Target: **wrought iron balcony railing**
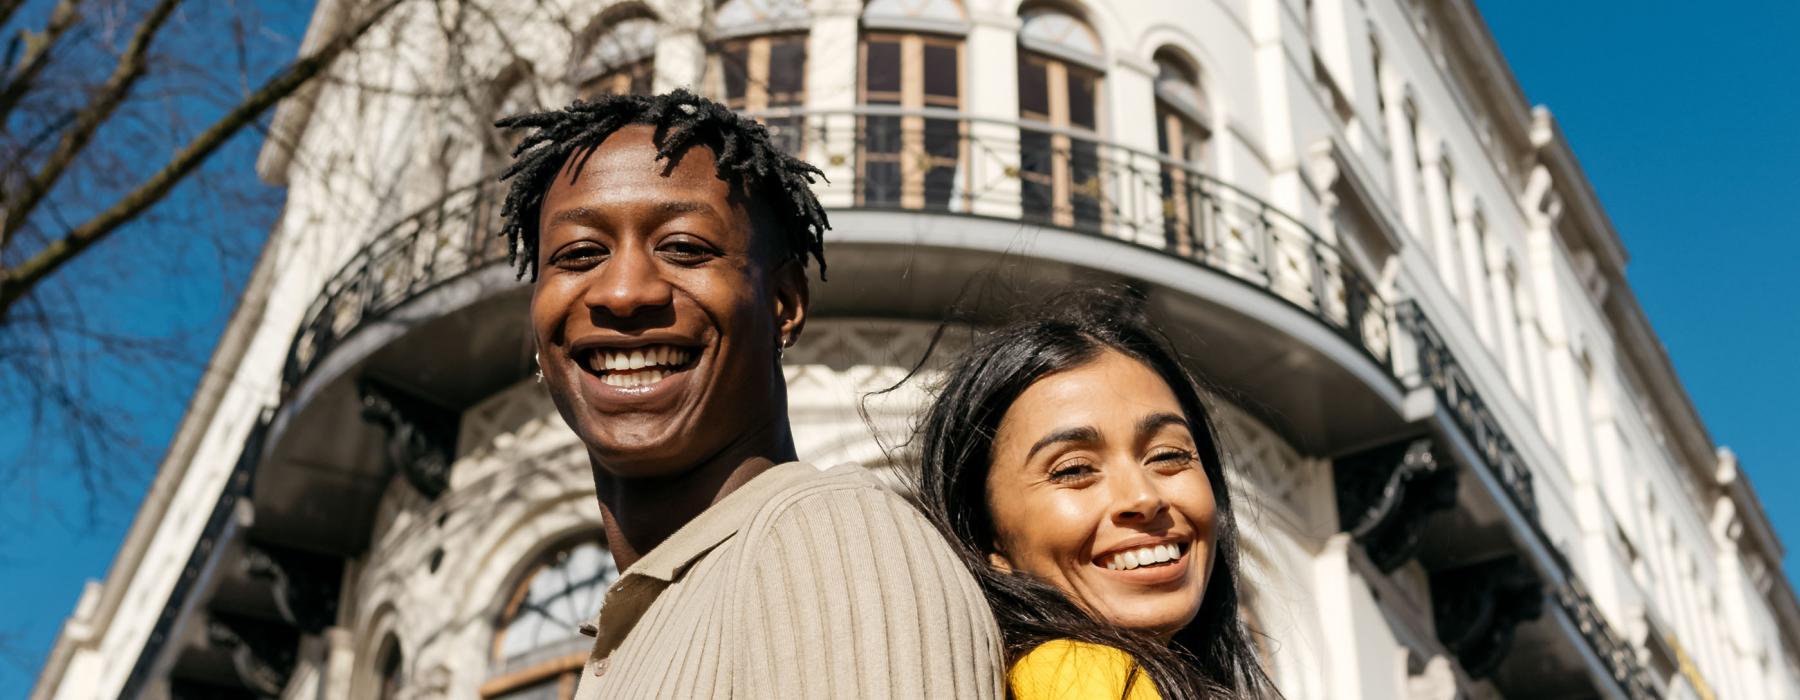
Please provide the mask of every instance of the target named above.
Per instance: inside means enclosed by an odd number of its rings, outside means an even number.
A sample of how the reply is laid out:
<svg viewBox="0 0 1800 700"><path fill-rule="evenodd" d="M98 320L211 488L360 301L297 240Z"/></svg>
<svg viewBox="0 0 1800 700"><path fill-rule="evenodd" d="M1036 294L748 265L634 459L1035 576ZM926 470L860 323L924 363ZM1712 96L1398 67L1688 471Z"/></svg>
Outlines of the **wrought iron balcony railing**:
<svg viewBox="0 0 1800 700"><path fill-rule="evenodd" d="M377 319L429 289L464 274L507 259L506 243L500 236L499 208L505 192L497 184L486 181L458 189L380 232L330 279L305 315L291 346L283 368L282 383L284 400L329 352L369 321Z"/></svg>
<svg viewBox="0 0 1800 700"><path fill-rule="evenodd" d="M1384 367L1389 367L1391 320L1386 300L1341 249L1293 216L1242 189L1223 182L1190 163L1105 141L1092 133L1037 124L979 118L945 110L872 105L845 111L796 110L759 113L786 148L824 167L834 182L827 190L827 207L933 212L1015 220L1123 241L1220 272L1301 308Z"/></svg>
<svg viewBox="0 0 1800 700"><path fill-rule="evenodd" d="M1524 536L1534 538L1550 554L1559 582L1548 593L1574 623L1585 644L1599 659L1622 694L1633 700L1652 700L1659 697L1633 649L1602 615L1579 576L1542 527L1530 466L1523 460L1438 330L1415 302L1408 301L1397 306L1396 317L1402 329L1410 333L1416 344L1421 382L1430 387L1454 423L1478 454L1482 467L1500 484L1507 497L1527 520Z"/></svg>
<svg viewBox="0 0 1800 700"><path fill-rule="evenodd" d="M974 118L947 111L867 107L847 112L774 112L762 115L784 146L817 162L834 180L819 190L827 208L931 212L1028 222L1140 246L1226 275L1300 308L1386 369L1390 364L1391 316L1386 300L1340 249L1289 214L1184 162L1098 140L1094 135L1050 127ZM432 287L506 258L497 213L503 192L492 182L459 189L378 234L327 282L297 331L283 370L284 393L293 391L325 355L361 327Z"/></svg>

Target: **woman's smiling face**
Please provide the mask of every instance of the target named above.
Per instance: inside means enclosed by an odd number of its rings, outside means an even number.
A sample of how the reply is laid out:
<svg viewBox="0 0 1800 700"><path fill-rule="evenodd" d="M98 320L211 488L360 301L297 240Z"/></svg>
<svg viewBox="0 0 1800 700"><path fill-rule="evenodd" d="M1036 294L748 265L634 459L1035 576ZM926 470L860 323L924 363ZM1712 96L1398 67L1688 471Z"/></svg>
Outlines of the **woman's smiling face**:
<svg viewBox="0 0 1800 700"><path fill-rule="evenodd" d="M1216 503L1187 420L1172 390L1148 365L1110 349L1085 365L1046 376L1027 388L1008 409L997 428L986 493L996 535L994 565L1030 574L1060 588L1092 613L1115 624L1168 637L1190 622L1199 610L1213 563Z"/></svg>

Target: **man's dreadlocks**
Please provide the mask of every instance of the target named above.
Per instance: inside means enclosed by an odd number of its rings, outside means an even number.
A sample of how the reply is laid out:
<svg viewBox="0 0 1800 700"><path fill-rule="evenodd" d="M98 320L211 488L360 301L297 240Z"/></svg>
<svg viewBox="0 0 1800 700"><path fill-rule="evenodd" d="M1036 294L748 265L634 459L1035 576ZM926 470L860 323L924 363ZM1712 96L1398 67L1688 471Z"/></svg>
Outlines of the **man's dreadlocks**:
<svg viewBox="0 0 1800 700"><path fill-rule="evenodd" d="M535 280L540 208L554 178L572 158L571 179L584 168L587 159L606 138L622 127L635 124L653 125L658 161L666 161L665 176L692 146L704 145L713 151L717 175L756 206L765 209L773 229L757 235L779 235L780 250L788 258L804 263L809 255L819 263L821 279L825 270L823 236L829 225L826 213L810 189L815 176L824 177L819 169L786 153L771 143L767 128L713 101L680 89L656 96L610 95L590 101L579 100L560 110L516 115L495 122L501 128L533 129L513 151L515 161L500 177L512 183L502 207L509 254L521 278L529 271Z"/></svg>

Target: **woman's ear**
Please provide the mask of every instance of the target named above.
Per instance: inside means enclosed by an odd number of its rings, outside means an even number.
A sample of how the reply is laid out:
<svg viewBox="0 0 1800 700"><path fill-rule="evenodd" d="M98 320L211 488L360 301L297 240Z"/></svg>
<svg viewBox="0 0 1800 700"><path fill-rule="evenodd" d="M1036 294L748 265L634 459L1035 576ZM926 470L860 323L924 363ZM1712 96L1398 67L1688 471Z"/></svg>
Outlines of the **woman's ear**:
<svg viewBox="0 0 1800 700"><path fill-rule="evenodd" d="M1013 568L1008 559L1003 554L996 551L988 553L988 559L991 566L1004 573L1013 573Z"/></svg>

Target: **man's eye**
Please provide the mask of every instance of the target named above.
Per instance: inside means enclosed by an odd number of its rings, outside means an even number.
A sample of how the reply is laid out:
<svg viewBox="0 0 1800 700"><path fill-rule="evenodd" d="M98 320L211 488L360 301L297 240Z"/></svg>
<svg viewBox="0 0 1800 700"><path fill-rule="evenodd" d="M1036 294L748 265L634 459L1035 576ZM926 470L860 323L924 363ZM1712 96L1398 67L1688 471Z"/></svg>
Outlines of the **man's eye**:
<svg viewBox="0 0 1800 700"><path fill-rule="evenodd" d="M573 246L561 250L552 258L551 263L559 267L574 269L580 269L593 266L602 261L608 250L601 246L589 244Z"/></svg>
<svg viewBox="0 0 1800 700"><path fill-rule="evenodd" d="M714 256L715 254L713 250L699 243L686 240L671 240L663 244L660 248L661 252L668 258L677 262L699 262Z"/></svg>

